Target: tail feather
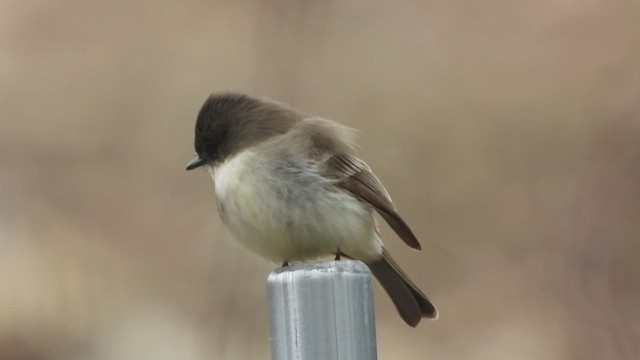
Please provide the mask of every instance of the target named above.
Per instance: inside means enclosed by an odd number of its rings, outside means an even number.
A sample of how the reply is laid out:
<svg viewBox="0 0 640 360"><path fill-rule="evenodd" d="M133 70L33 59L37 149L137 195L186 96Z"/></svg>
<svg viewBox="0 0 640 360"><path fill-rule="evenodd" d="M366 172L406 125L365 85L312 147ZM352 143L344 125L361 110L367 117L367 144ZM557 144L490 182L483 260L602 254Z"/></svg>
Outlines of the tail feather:
<svg viewBox="0 0 640 360"><path fill-rule="evenodd" d="M438 318L438 312L436 308L430 301L417 287L394 261L385 249L383 249L382 258L367 264L373 274L380 283L390 297L404 321L410 326L415 327L423 317L434 319Z"/></svg>

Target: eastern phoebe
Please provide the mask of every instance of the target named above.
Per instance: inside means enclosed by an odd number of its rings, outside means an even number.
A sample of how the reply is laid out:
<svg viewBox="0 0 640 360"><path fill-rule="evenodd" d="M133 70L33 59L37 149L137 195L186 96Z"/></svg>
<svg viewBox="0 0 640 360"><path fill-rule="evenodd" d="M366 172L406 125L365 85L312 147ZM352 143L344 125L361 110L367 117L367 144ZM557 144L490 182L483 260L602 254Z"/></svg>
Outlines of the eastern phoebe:
<svg viewBox="0 0 640 360"><path fill-rule="evenodd" d="M209 96L200 110L195 127L195 158L187 165L187 171L206 165L213 179L219 214L234 238L251 250L268 259L285 265L291 262L310 260L329 255L343 256L365 262L391 298L404 321L414 328L423 317L434 319L439 315L436 308L392 259L382 243L374 216L374 209L408 246L419 250L421 246L410 228L398 214L387 191L365 162L354 155L354 130L330 120L302 113L279 103L235 93L220 93Z"/></svg>

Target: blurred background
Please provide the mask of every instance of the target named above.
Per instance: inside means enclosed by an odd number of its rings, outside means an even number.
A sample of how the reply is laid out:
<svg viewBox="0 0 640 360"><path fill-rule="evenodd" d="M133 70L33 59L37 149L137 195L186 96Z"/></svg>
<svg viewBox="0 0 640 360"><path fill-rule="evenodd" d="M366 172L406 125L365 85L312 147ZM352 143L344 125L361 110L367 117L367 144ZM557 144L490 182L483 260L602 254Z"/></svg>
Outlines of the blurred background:
<svg viewBox="0 0 640 360"><path fill-rule="evenodd" d="M640 20L638 1L410 1L388 2L301 1L229 2L159 0L93 2L41 1L0 1L0 359L269 359L265 280L275 265L251 255L230 239L217 216L211 181L207 173L183 171L193 154L193 125L201 103L212 91L235 90L268 97L360 129L360 153L386 185L400 211L422 241L422 253L411 251L385 227L382 232L392 253L440 308L441 318L412 330L402 322L388 299L375 284L379 359L640 359L640 265Z"/></svg>

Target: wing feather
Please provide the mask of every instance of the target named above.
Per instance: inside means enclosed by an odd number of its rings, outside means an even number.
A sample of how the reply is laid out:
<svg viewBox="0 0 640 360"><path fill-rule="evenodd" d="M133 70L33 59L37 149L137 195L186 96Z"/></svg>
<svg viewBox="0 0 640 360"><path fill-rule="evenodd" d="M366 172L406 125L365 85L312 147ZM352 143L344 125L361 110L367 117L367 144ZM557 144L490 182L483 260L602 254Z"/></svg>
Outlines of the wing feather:
<svg viewBox="0 0 640 360"><path fill-rule="evenodd" d="M337 154L327 159L323 165L324 175L335 181L336 185L341 187L350 192L357 197L373 206L381 216L404 242L409 246L415 249L421 250L421 245L410 228L397 212L387 191L365 162L352 155L346 154Z"/></svg>

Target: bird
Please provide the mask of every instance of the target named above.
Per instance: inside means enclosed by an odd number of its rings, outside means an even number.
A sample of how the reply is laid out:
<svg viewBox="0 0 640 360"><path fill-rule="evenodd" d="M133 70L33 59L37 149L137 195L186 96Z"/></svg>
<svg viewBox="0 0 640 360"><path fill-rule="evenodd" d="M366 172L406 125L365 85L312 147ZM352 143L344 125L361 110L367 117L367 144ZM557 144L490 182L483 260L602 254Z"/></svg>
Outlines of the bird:
<svg viewBox="0 0 640 360"><path fill-rule="evenodd" d="M248 249L267 259L285 266L293 262L311 261L322 257L335 256L336 261L343 257L364 262L391 299L402 319L411 327L416 327L422 318L437 319L438 309L392 258L382 242L375 214L376 212L409 247L420 251L421 245L411 229L399 214L386 189L367 164L356 155L355 130L335 121L302 112L280 102L236 92L212 93L203 104L197 116L194 139L195 157L187 164L187 170L205 167L211 175L219 215L233 237Z"/></svg>

